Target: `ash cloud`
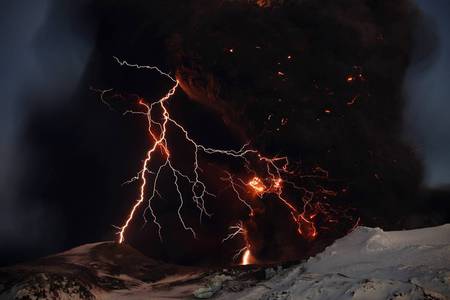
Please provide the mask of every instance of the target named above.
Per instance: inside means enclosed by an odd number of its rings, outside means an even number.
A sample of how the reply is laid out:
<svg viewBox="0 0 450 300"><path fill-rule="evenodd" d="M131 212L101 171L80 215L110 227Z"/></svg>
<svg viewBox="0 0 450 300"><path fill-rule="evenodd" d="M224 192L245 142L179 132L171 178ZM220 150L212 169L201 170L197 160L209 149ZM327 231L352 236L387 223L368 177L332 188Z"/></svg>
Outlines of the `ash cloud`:
<svg viewBox="0 0 450 300"><path fill-rule="evenodd" d="M422 176L422 166L411 146L402 141L402 132L404 101L402 86L406 70L411 60L414 27L418 16L417 8L409 1L384 2L366 1L293 1L263 9L253 3L227 2L198 15L179 33L169 40L173 64L184 91L192 98L220 113L226 124L237 130L244 140L253 140L264 153L276 154L281 153L302 161L305 169L318 165L329 171L333 180L340 181L346 192L341 197L357 209L365 224L393 228L400 226L403 218L416 208ZM275 250L295 238L286 234L273 246L273 232L261 238ZM284 219L271 208L270 213L261 220L260 225Z"/></svg>
<svg viewBox="0 0 450 300"><path fill-rule="evenodd" d="M66 237L64 246L74 246L83 242L115 237L111 224L120 225L136 195L135 186L120 188L120 184L139 169L139 159L144 156L147 142L143 137L145 124L139 120L124 119L100 103L97 95L89 92L88 87L109 88L142 95L152 100L168 87L158 75L124 70L113 63L112 55L140 64L156 64L163 69L174 71L181 82L184 93L177 93L171 109L202 143L224 148L236 147L249 139L267 155L283 154L300 163L305 172L319 166L329 171L331 185L339 191L336 203L354 207L365 225L402 228L406 217L417 209L418 195L422 180L422 166L414 151L402 138L404 100L402 89L405 72L412 59L413 31L419 13L411 1L382 2L373 0L343 1L183 1L167 0L126 3L115 1L98 1L93 8L99 26L94 50L74 95L69 96L70 106L59 107L51 112L34 113L28 123L23 137L31 143L35 159L53 171L43 175L38 168L28 167L24 195L40 195L65 218L60 223ZM208 201L214 216L197 227L201 239L193 241L192 236L177 225L176 204L170 191L170 182L161 187L168 193L157 205L161 222L166 230L164 243L160 243L154 226L135 221L128 240L147 254L178 263L226 263L241 243L221 245L227 226L246 213L227 191L219 193L219 197ZM264 198L261 210L265 211L248 227L257 228L253 242L260 249L259 258L263 260L292 259L316 251L338 235L345 234L346 228L315 243L301 242L290 227L282 224L286 217L282 209ZM199 224L196 209L188 205L183 211L189 224ZM219 168L236 168L223 162L204 161L205 169L213 173ZM223 183L208 177L209 184L219 191Z"/></svg>

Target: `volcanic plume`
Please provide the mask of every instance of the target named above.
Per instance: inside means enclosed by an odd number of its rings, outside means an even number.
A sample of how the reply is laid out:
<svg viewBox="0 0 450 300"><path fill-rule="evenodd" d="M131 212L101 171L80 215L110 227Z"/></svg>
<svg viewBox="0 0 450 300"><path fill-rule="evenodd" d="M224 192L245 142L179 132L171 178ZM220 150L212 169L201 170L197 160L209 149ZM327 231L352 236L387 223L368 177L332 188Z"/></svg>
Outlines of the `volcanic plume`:
<svg viewBox="0 0 450 300"><path fill-rule="evenodd" d="M412 150L400 139L403 102L401 91L403 76L409 61L411 38L416 12L409 1L382 4L374 1L294 1L264 5L241 1L226 1L197 9L182 30L167 39L172 64L183 90L190 98L203 104L220 115L224 123L244 141L253 140L260 150L272 154L281 153L302 162L303 173L319 167L331 174L329 178L338 194L333 201L338 204L345 202L356 209L367 225L395 224L399 215L403 215L413 204L421 176L420 165ZM252 222L257 237L255 242L266 256L290 247L285 244L293 239L287 228L279 224L284 216L266 199L263 212Z"/></svg>
<svg viewBox="0 0 450 300"><path fill-rule="evenodd" d="M135 109L137 98L150 102L169 91L173 82L168 82L156 72L124 69L113 60L113 55L133 63L155 65L171 74L180 85L167 104L173 117L186 127L198 143L220 149L238 149L247 143L265 158L286 158L289 162L288 172L294 172L300 192L293 188L284 195L299 214L276 199L280 183L277 177L258 176L265 167L251 160L252 173L241 163L218 157L199 157L205 182L217 195L205 203L212 217L205 217L200 225L195 203L183 207L184 221L196 227L197 241L177 223L178 202L172 200L177 196L170 182L164 181L159 191L164 197L153 207L159 214L163 243L158 236L158 227L142 221L140 212L130 226L127 241L149 254L180 263L229 263L236 250L251 244L253 259L260 262L297 259L317 251L332 240L347 233L360 220L366 225L395 228L415 207L422 174L421 165L414 152L401 138L403 104L402 81L411 56L412 36L418 13L410 1L381 2L376 0L230 1L164 1L123 3L99 2L97 9L100 20L99 36L108 37L98 41L86 81L98 87L114 88L121 96L108 103L116 110ZM149 143L144 119L130 125L104 117L112 123L97 134L116 135L108 140L110 147L101 151L103 160L118 162L115 171L125 177L139 171ZM111 192L107 200L97 196L93 215L104 213L104 204L111 223L121 226L136 196L136 185L119 194ZM88 124L97 124L100 115L113 114L105 104L92 110L94 95L66 113L69 120L83 112ZM230 184L230 178L240 178L242 185L256 193L252 203L255 213L250 216ZM174 158L186 155L183 136L173 132L171 150ZM222 243L230 226L245 233L242 238ZM112 190L110 175L99 171L99 181ZM81 213L89 209L89 205L82 205ZM178 163L189 166L189 160ZM103 148L97 140L98 150ZM305 201L311 204L304 208Z"/></svg>

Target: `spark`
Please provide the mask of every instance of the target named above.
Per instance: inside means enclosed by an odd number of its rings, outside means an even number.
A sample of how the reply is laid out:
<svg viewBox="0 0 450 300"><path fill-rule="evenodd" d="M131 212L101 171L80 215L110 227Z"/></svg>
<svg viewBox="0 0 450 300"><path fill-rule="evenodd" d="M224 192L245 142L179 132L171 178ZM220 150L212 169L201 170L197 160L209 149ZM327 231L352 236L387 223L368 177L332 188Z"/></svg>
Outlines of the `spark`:
<svg viewBox="0 0 450 300"><path fill-rule="evenodd" d="M357 95L355 96L350 99L351 100L347 102L347 105L350 106L354 104L357 100L359 97L359 95Z"/></svg>

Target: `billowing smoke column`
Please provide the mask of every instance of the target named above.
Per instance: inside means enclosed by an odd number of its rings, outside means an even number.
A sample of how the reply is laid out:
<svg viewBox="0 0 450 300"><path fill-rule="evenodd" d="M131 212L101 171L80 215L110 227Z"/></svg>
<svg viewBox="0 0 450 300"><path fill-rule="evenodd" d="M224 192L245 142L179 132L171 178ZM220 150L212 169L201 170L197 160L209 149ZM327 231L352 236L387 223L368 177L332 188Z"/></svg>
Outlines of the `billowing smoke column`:
<svg viewBox="0 0 450 300"><path fill-rule="evenodd" d="M192 99L206 106L220 115L224 123L244 142L251 141L261 152L273 155L281 154L301 163L298 173L314 174L314 170L327 170L326 183L305 180L301 183L307 191L315 191L314 197L322 197L326 205L354 207L366 224L392 226L413 206L421 178L421 167L412 150L400 138L401 131L403 100L401 93L403 77L410 58L411 38L416 11L409 1L384 2L374 1L259 1L221 1L201 5L194 1L192 12L181 28L167 38L169 57L183 91ZM314 246L296 239L294 231L284 222L288 216L269 196L262 195L257 214L243 222L243 230L257 257L261 260L299 257ZM349 224L322 224L325 231L321 240L331 239L347 231ZM265 185L256 178L253 187L264 189ZM320 212L319 208L310 212L310 216ZM326 229L331 227L333 234L327 235ZM349 212L340 210L341 217ZM325 216L318 223L324 222Z"/></svg>
<svg viewBox="0 0 450 300"><path fill-rule="evenodd" d="M400 140L403 102L401 88L405 69L409 62L412 28L416 11L409 1L382 3L378 1L285 1L283 5L262 8L246 1L226 2L192 16L184 31L171 38L169 43L178 77L182 88L190 97L218 111L229 126L236 129L244 139L251 139L258 143L260 148L272 153L284 153L301 160L305 166L319 165L330 172L334 178L348 185L347 191L366 207L386 209L383 203L413 198L420 179L420 167L411 149Z"/></svg>

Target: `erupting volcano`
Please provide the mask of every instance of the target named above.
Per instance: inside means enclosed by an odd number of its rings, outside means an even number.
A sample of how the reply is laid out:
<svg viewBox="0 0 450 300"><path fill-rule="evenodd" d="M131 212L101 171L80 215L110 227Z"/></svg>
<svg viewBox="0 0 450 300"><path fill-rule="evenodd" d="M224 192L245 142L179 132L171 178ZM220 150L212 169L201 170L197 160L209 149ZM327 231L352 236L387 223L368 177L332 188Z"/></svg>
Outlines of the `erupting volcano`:
<svg viewBox="0 0 450 300"><path fill-rule="evenodd" d="M449 260L450 188L432 185L450 178L448 154L450 130L436 108L446 105L438 88L448 88L442 75L430 80L425 75L437 60L442 73L447 51L441 24L428 19L424 7L437 5L438 1L414 0L148 0L124 1L96 0L70 1L42 0L37 4L17 5L18 0L5 5L5 16L0 23L10 26L0 34L8 36L0 56L7 73L0 82L6 104L0 110L0 202L0 235L3 242L0 251L0 299L190 299L194 298L286 300L291 299L448 299ZM435 120L424 122L431 111Z"/></svg>

